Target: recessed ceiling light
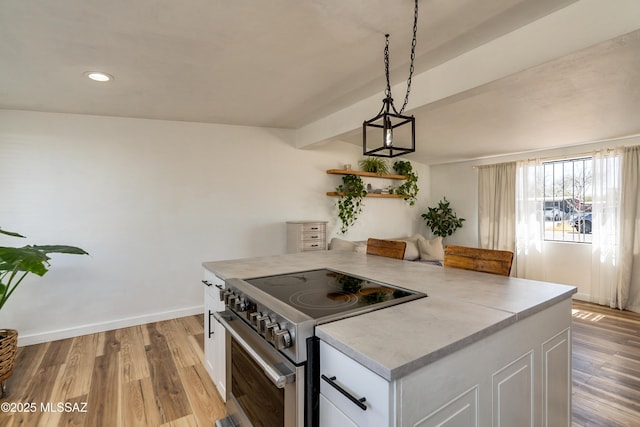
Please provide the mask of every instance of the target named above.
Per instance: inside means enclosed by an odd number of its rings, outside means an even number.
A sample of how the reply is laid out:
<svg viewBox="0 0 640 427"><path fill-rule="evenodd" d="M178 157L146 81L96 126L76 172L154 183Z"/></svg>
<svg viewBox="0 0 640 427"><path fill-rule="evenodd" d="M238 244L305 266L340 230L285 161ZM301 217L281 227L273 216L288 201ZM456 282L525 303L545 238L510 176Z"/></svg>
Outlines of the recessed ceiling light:
<svg viewBox="0 0 640 427"><path fill-rule="evenodd" d="M95 71L87 71L89 72L85 72L85 74L89 79L100 82L108 82L114 80L114 77L111 75L103 72Z"/></svg>

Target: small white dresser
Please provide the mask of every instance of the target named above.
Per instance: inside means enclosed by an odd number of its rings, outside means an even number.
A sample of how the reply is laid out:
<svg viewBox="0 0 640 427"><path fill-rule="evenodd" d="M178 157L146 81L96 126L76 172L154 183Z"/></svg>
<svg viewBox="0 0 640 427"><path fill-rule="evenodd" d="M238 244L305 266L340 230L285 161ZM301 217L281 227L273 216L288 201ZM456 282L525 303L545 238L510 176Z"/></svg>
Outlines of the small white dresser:
<svg viewBox="0 0 640 427"><path fill-rule="evenodd" d="M328 221L287 221L287 253L292 253L319 250L325 250L327 247L326 230Z"/></svg>

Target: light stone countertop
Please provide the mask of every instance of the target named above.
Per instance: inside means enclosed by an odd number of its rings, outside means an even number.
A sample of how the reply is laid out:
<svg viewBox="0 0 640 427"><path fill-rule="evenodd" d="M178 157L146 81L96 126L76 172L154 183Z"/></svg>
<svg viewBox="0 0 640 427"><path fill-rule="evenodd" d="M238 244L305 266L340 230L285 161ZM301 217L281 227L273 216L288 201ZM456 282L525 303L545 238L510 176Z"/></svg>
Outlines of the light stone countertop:
<svg viewBox="0 0 640 427"><path fill-rule="evenodd" d="M568 298L577 291L575 287L454 269L351 252L329 251L314 251L291 254L232 260L205 262L203 266L223 279L236 278L242 279L322 268L328 268L425 293L428 297L325 324L316 327L316 336L351 357L389 381L397 379L526 317Z"/></svg>

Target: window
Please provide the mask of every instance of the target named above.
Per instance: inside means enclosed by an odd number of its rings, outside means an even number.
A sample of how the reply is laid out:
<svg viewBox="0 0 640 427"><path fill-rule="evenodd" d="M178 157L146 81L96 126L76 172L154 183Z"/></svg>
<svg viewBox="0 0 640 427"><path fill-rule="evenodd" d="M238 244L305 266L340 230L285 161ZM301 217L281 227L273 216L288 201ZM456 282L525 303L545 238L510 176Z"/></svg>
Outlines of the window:
<svg viewBox="0 0 640 427"><path fill-rule="evenodd" d="M593 162L591 157L575 159L543 162L543 207L542 211L544 227L544 239L554 241L592 243L591 227L593 191L592 185L593 181Z"/></svg>

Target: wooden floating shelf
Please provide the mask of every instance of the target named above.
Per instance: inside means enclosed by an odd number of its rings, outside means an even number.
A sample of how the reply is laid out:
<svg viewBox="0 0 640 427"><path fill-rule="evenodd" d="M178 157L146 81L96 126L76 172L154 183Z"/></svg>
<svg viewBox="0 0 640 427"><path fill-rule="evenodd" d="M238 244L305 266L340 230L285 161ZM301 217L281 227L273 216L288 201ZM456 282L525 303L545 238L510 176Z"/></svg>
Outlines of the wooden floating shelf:
<svg viewBox="0 0 640 427"><path fill-rule="evenodd" d="M355 175L368 177L379 178L394 179L403 180L408 178L404 175L388 174L382 174L382 175L375 173L371 172L357 171L349 170L331 169L326 171L327 174L346 175Z"/></svg>
<svg viewBox="0 0 640 427"><path fill-rule="evenodd" d="M405 196L397 194L379 193L367 193L366 197L381 198L405 198ZM343 194L344 193L334 192L327 192L326 195L329 196L342 196Z"/></svg>

